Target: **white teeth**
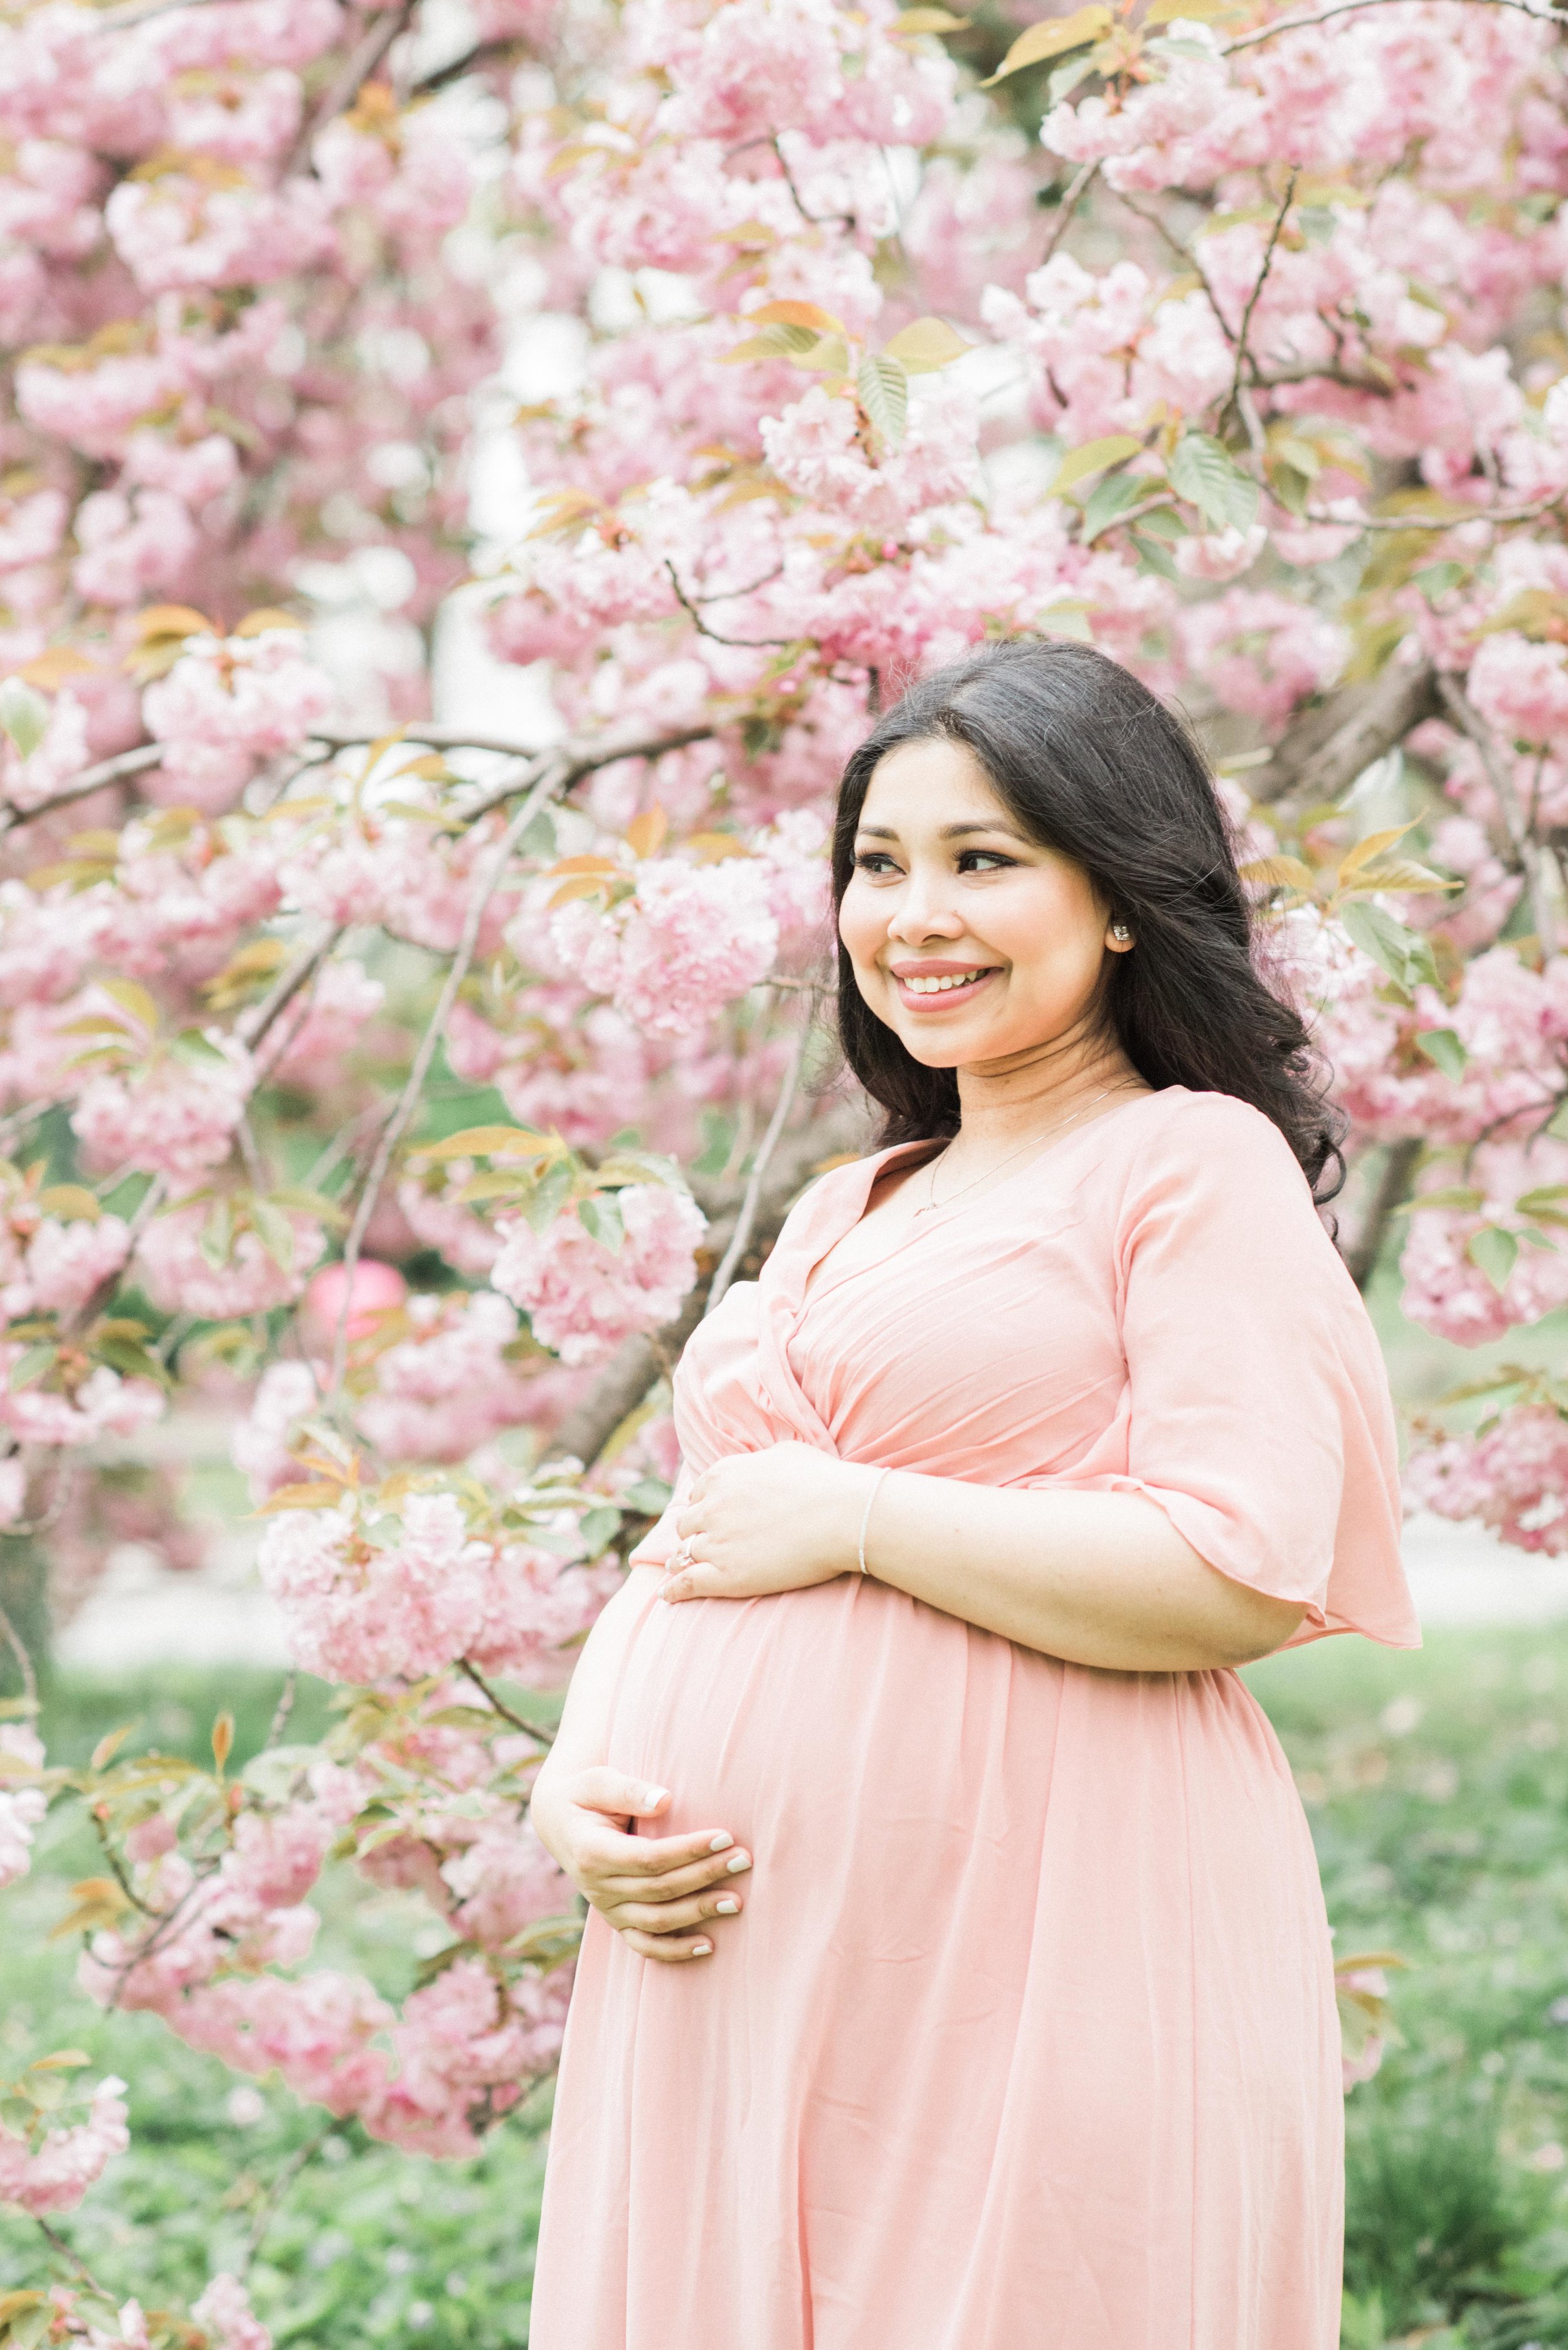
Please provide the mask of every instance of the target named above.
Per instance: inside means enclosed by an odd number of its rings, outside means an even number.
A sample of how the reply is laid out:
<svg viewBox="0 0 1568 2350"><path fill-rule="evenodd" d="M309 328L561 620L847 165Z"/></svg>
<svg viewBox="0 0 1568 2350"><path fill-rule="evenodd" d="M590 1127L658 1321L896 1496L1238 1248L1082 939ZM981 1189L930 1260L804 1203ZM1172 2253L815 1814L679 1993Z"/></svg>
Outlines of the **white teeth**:
<svg viewBox="0 0 1568 2350"><path fill-rule="evenodd" d="M919 976L907 978L902 983L910 992L924 994L944 992L973 984L986 974L982 970L965 975Z"/></svg>

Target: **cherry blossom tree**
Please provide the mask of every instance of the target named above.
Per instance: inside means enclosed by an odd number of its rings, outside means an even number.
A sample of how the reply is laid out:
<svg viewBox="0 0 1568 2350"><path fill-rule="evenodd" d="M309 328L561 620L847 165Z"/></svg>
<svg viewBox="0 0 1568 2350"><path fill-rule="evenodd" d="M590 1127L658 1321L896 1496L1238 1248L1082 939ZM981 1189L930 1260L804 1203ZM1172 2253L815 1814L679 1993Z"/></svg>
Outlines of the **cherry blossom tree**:
<svg viewBox="0 0 1568 2350"><path fill-rule="evenodd" d="M1089 638L1190 712L1243 844L1271 974L1309 1010L1350 1124L1343 1243L1359 1278L1397 1246L1407 1315L1460 1344L1494 1340L1568 1302L1568 625L1565 20L1543 0L1137 0L1027 20L839 0L42 0L0 22L0 1512L13 1549L46 1538L61 1612L128 1533L188 1565L202 1552L152 1430L194 1399L225 1405L263 1528L258 1562L298 1666L353 1693L325 1745L273 1741L236 1775L221 1717L210 1772L104 1744L85 1773L52 1768L36 1738L31 1660L0 1734L0 1879L18 1877L49 1803L85 1804L105 1855L72 1913L86 1990L400 2147L461 2157L554 2063L576 1931L569 1889L527 1825L528 1787L577 1642L674 1475L668 1375L694 1322L761 1253L810 1169L866 1139L826 1049L826 814L842 758L907 678L1015 633ZM1417 1451L1417 1495L1529 1549L1568 1550L1568 1388L1521 1371ZM0 2198L42 2218L69 2210L126 2139L121 2085L43 2049L0 2103ZM400 2009L367 1981L310 1964L323 1867L422 1897L444 1939ZM0 2341L149 2342L144 2316L76 2279L0 2299ZM530 730L435 693L463 630L534 700ZM239 2280L215 2278L191 2321L220 2350L267 2350ZM1377 1960L1345 1960L1351 2078L1376 2064Z"/></svg>

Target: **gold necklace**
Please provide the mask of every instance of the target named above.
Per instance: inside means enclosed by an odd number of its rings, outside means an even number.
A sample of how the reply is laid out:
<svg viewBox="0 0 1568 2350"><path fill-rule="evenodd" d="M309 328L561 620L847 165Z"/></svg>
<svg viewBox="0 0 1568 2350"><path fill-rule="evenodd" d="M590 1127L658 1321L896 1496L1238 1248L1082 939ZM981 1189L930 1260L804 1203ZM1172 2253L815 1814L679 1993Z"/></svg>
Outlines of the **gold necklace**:
<svg viewBox="0 0 1568 2350"><path fill-rule="evenodd" d="M930 1163L929 1195L927 1201L914 1211L917 1218L950 1205L989 1180L1028 1150L1041 1151L1098 1103L1119 1088L1113 1085L1092 1097L1079 1110L1053 1128L1044 1137L1033 1137L1013 1152L942 1201L938 1201L935 1195L936 1170L950 1148L950 1142Z"/></svg>

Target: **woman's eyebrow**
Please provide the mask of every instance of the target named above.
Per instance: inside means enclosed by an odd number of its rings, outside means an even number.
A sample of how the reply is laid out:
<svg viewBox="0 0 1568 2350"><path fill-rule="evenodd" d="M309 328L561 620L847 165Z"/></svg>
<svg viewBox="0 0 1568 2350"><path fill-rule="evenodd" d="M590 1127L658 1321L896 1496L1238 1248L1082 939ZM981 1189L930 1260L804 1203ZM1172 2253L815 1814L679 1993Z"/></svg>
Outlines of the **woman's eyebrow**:
<svg viewBox="0 0 1568 2350"><path fill-rule="evenodd" d="M953 824L941 828L938 837L946 840L978 833L1002 834L1022 842L1027 842L1029 837L1004 820L989 820ZM857 827L857 837L891 840L895 840L899 837L894 827L863 825Z"/></svg>

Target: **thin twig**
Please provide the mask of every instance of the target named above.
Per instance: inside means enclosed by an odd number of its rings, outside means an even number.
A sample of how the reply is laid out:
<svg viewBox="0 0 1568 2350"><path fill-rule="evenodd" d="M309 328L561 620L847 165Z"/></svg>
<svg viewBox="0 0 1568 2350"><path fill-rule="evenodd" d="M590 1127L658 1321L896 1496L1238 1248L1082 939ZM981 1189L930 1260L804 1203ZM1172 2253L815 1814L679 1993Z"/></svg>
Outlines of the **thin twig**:
<svg viewBox="0 0 1568 2350"><path fill-rule="evenodd" d="M790 649L802 642L799 638L783 639L741 639L722 634L709 627L697 606L683 588L672 562L666 557L664 565L678 600L701 634L711 640L734 649Z"/></svg>
<svg viewBox="0 0 1568 2350"><path fill-rule="evenodd" d="M1093 184L1102 167L1103 159L1096 159L1082 165L1070 182L1061 200L1056 219L1044 248L1039 265L1043 266L1051 260L1072 223L1079 204Z"/></svg>
<svg viewBox="0 0 1568 2350"><path fill-rule="evenodd" d="M740 1207L733 1233L710 1284L704 1315L711 1315L722 1299L749 1245L764 1178L795 1097L810 1033L809 1021L798 1032L774 1113L755 1157Z"/></svg>
<svg viewBox="0 0 1568 2350"><path fill-rule="evenodd" d="M1541 866L1537 844L1531 838L1512 780L1491 731L1475 710L1453 677L1441 673L1437 681L1439 696L1450 717L1479 750L1524 877L1542 954L1549 957L1555 950L1555 920Z"/></svg>
<svg viewBox="0 0 1568 2350"><path fill-rule="evenodd" d="M330 926L312 945L303 951L279 975L269 993L236 1022L236 1034L248 1047L265 1035L299 989L310 980L343 935L344 925Z"/></svg>
<svg viewBox="0 0 1568 2350"><path fill-rule="evenodd" d="M297 1675L292 1667L287 1672L264 1742L265 1748L270 1749L279 1744L290 1720L296 1695Z"/></svg>
<svg viewBox="0 0 1568 2350"><path fill-rule="evenodd" d="M299 172L306 161L317 136L339 114L352 107L365 83L369 79L411 17L416 0L398 0L398 5L388 8L370 24L316 110L304 122L279 174L285 179Z"/></svg>
<svg viewBox="0 0 1568 2350"><path fill-rule="evenodd" d="M106 1822L94 1806L91 1810L92 1822L106 1862L117 1884L129 1903L151 1918L160 1915L137 1894L122 1862L110 1842Z"/></svg>
<svg viewBox="0 0 1568 2350"><path fill-rule="evenodd" d="M79 2276L93 2292L102 2293L106 2300L113 2299L100 2284L88 2265L67 2241L46 2220L34 2213L35 2223L54 2250L71 2263Z"/></svg>
<svg viewBox="0 0 1568 2350"><path fill-rule="evenodd" d="M516 846L537 813L565 786L566 769L547 772L526 795L481 870L469 901L459 945L395 1109L380 1135L346 1241L343 1258L344 1284L334 1343L329 1393L341 1388L347 1361L348 1332L354 1274L363 1240L398 1145L416 1112L428 1073L454 1003L475 954L484 912L502 880Z"/></svg>
<svg viewBox="0 0 1568 2350"><path fill-rule="evenodd" d="M242 2282L248 2273L284 2196L298 2176L319 2153L338 2125L335 2116L282 2164L258 2205L237 2271Z"/></svg>
<svg viewBox="0 0 1568 2350"><path fill-rule="evenodd" d="M83 771L70 785L31 809L19 809L10 806L0 812L0 837L46 816L119 780L158 764L163 756L163 745L152 743L119 754Z"/></svg>
<svg viewBox="0 0 1568 2350"><path fill-rule="evenodd" d="M480 41L458 57L418 78L410 85L410 97L425 97L489 65L498 65L531 54L528 43L517 36Z"/></svg>
<svg viewBox="0 0 1568 2350"><path fill-rule="evenodd" d="M1396 4L1396 0L1336 0L1334 5L1310 16L1282 19L1240 36L1220 47L1220 55L1229 56L1260 44L1287 31L1310 28L1347 14L1358 12L1369 7L1386 8ZM1462 0L1462 5L1485 5L1511 8L1546 25L1568 23L1568 17L1556 11L1533 5L1533 0Z"/></svg>
<svg viewBox="0 0 1568 2350"><path fill-rule="evenodd" d="M1272 224L1259 274L1249 293L1238 333L1233 378L1227 407L1240 404L1243 374L1248 359L1247 345L1252 317L1269 276L1285 221L1292 205L1299 175L1299 167L1292 167L1283 201Z"/></svg>
<svg viewBox="0 0 1568 2350"><path fill-rule="evenodd" d="M57 1105L54 1098L50 1097L23 1106L0 1122L0 1149L9 1149L14 1139L29 1125Z"/></svg>
<svg viewBox="0 0 1568 2350"><path fill-rule="evenodd" d="M1226 317L1216 291L1200 260L1193 250L1181 243L1158 213L1147 211L1135 201L1125 190L1116 189L1115 192L1119 202L1152 230L1179 260L1197 276L1216 320L1227 342L1234 348L1238 337Z"/></svg>
<svg viewBox="0 0 1568 2350"><path fill-rule="evenodd" d="M24 1696L27 1705L35 1713L38 1709L40 1700L36 1673L32 1658L8 1611L0 1603L0 1638L11 1650L16 1661L23 1683Z"/></svg>
<svg viewBox="0 0 1568 2350"><path fill-rule="evenodd" d="M766 141L772 148L794 203L803 221L812 225L839 224L852 230L857 226L857 216L853 213L814 215L806 209L784 153L779 135L774 134Z"/></svg>
<svg viewBox="0 0 1568 2350"><path fill-rule="evenodd" d="M1479 522L1496 526L1539 520L1561 503L1567 493L1559 492L1550 498L1512 508L1476 508L1443 518L1412 515L1345 517L1306 506L1303 511L1303 519L1320 525L1372 532L1398 533L1411 531L1444 534ZM1463 5L1471 5L1473 0L1463 0Z"/></svg>
<svg viewBox="0 0 1568 2350"><path fill-rule="evenodd" d="M546 1745L553 1744L556 1732L526 1720L504 1703L479 1669L465 1659L459 1659L458 1669L483 1694L498 1715L514 1727Z"/></svg>

